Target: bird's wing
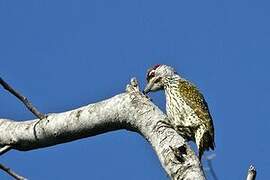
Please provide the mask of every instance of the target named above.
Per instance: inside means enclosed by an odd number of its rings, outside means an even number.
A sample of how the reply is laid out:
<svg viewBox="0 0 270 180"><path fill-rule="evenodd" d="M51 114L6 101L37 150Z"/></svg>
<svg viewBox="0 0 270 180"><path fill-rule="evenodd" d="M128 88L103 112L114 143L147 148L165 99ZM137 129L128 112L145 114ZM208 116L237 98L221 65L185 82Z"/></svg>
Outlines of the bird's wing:
<svg viewBox="0 0 270 180"><path fill-rule="evenodd" d="M214 140L214 130L212 118L208 108L208 106L203 96L200 92L196 87L196 86L186 80L180 80L179 87L180 89L180 93L184 100L187 104L189 106L194 110L196 114L203 122L209 129L209 133L212 139L213 142Z"/></svg>

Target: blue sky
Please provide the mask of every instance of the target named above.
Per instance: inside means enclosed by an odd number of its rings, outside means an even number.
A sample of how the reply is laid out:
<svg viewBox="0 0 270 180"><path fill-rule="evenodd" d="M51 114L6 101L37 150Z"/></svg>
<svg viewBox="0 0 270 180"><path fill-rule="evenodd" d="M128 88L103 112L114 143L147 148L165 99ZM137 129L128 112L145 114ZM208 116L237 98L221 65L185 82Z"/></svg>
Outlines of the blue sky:
<svg viewBox="0 0 270 180"><path fill-rule="evenodd" d="M216 133L216 157L212 162L220 179L243 179L250 164L254 164L258 170L258 179L270 179L269 138L269 104L270 30L270 2L265 0L212 0L198 1L174 0L170 1L152 0L146 1L132 0L52 1L0 1L0 75L25 95L44 113L65 111L108 98L124 91L126 85L134 75L144 87L145 83L145 71L151 66L158 63L163 63L173 66L179 73L199 86L205 96L213 116ZM47 148L26 152L11 151L0 158L2 162L30 179L92 179L96 180L109 179L167 179L156 156L148 143L136 133L122 130ZM18 121L35 118L16 98L0 88L0 117L14 119ZM161 92L150 95L155 103L164 111L165 95ZM0 171L0 179L9 179L11 178Z"/></svg>

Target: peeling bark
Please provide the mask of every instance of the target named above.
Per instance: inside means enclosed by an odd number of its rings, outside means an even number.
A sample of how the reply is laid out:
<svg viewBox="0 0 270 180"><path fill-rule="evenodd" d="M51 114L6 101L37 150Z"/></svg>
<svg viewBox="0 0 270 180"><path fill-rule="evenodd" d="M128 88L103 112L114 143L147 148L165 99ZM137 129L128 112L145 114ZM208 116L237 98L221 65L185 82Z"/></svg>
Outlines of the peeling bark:
<svg viewBox="0 0 270 180"><path fill-rule="evenodd" d="M96 135L110 131L121 129L125 129L137 132L143 136L152 146L158 156L163 167L171 179L192 179L201 180L205 178L198 159L193 151L185 141L174 129L168 127L162 122L167 118L165 114L139 91L136 80L133 79L127 87L126 92L115 96L109 99L72 110L67 112L50 114L45 118L41 120L38 119L20 122L13 121L8 119L0 119L0 146L10 146L14 149L24 151L50 146Z"/></svg>

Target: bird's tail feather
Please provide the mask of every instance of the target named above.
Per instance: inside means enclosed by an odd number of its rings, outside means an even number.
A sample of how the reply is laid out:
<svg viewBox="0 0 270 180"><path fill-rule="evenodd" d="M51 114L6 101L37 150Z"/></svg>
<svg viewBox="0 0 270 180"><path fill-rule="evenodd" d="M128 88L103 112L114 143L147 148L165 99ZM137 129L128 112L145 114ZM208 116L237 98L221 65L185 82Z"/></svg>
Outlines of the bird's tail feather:
<svg viewBox="0 0 270 180"><path fill-rule="evenodd" d="M195 138L196 144L198 148L199 156L200 161L201 159L201 158L204 152L205 151L207 150L208 151L210 147L213 151L215 146L214 144L214 140L209 131L205 131L205 127L201 126L202 127L199 127L195 134Z"/></svg>

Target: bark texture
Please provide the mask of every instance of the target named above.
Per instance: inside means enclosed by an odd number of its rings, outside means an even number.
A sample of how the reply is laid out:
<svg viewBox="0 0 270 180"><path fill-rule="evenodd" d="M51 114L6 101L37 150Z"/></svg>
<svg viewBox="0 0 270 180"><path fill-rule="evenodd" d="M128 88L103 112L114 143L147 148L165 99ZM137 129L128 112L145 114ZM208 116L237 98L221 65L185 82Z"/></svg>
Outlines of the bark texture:
<svg viewBox="0 0 270 180"><path fill-rule="evenodd" d="M136 80L132 79L131 84L127 86L126 91L109 99L66 112L49 114L47 117L41 120L38 119L18 122L7 119L0 119L0 148L8 145L17 150L24 151L50 146L71 141L82 138L93 136L110 131L121 129L125 129L138 132L151 144L157 155L163 167L171 179L192 179L201 180L205 178L198 159L192 150L182 137L174 130L166 126L163 122L167 117L164 113L145 96L139 90Z"/></svg>

